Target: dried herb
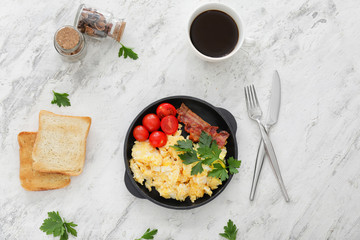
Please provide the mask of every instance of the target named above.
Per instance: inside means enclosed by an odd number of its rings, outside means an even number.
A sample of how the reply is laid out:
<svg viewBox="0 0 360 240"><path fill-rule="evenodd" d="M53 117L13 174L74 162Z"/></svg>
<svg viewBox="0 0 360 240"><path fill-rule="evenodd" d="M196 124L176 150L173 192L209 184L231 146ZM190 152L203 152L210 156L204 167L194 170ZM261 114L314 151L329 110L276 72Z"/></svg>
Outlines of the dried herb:
<svg viewBox="0 0 360 240"><path fill-rule="evenodd" d="M102 13L93 8L85 8L84 6L81 10L79 19L77 25L79 31L93 37L101 38L105 38L108 36L114 39L119 42L121 38L126 25L125 21L118 21L113 19L112 15Z"/></svg>

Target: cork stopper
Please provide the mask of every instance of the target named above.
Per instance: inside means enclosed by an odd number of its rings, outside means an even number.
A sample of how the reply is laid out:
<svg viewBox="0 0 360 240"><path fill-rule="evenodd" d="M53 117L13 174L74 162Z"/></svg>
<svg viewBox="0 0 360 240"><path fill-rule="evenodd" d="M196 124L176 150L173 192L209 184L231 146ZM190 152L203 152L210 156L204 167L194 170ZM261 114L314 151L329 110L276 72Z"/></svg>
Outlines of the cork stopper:
<svg viewBox="0 0 360 240"><path fill-rule="evenodd" d="M120 42L121 39L126 25L126 22L122 22L117 24L116 25L113 35L114 35L114 39L119 42Z"/></svg>
<svg viewBox="0 0 360 240"><path fill-rule="evenodd" d="M80 40L79 32L72 28L67 26L58 31L56 37L56 41L60 47L66 50L69 50L75 48L78 44Z"/></svg>
<svg viewBox="0 0 360 240"><path fill-rule="evenodd" d="M74 27L69 25L65 25L60 28L55 32L54 37L54 46L56 50L61 56L64 61L70 62L74 62L80 60L85 54L86 43L85 39L81 33L75 28Z"/></svg>

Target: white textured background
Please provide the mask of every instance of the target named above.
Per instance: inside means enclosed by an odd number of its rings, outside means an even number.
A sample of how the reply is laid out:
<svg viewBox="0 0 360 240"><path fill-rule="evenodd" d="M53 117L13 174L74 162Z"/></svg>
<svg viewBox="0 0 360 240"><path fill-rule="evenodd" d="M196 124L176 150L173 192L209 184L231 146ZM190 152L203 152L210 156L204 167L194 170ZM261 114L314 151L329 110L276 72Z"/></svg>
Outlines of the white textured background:
<svg viewBox="0 0 360 240"><path fill-rule="evenodd" d="M231 6L242 16L247 27L247 35L257 40L257 46L237 54L227 62L213 64L200 61L190 50L186 37L187 18L198 5L208 1L100 1L88 0L88 4L106 9L128 21L122 43L135 48L139 55L138 61L119 59L117 55L119 45L109 39L103 42L89 41L88 54L80 64L63 64L53 46L53 34L60 25L72 24L79 1L62 0L54 1L28 0L14 0L1 2L0 28L0 239L53 239L38 230L48 211L58 210L63 217L78 224L79 239L133 239L140 236L148 227L160 229L155 239L180 240L221 239L218 235L230 217L239 228L238 239L360 239L360 54L360 5L358 0L264 0L220 1ZM238 123L239 158L242 162L241 169L224 192L212 202L200 208L188 211L176 211L162 208L148 201L134 198L124 186L123 142L129 124L141 109L159 98L180 94L195 96L232 112ZM38 113L42 108L61 114L84 115L91 116L93 121L88 139L88 148L85 169L81 175L73 178L70 186L61 190L42 192L27 192L20 187L17 135L20 131L37 131ZM272 136L282 172L291 200L289 204L285 203L269 165L265 162L255 201L248 200L259 136L257 125L247 117L242 86L252 83L256 85L263 109L266 110L270 96L271 78L274 69L278 69L282 82L282 103L279 122L273 129ZM50 104L52 97L51 90L70 93L72 107L60 108Z"/></svg>

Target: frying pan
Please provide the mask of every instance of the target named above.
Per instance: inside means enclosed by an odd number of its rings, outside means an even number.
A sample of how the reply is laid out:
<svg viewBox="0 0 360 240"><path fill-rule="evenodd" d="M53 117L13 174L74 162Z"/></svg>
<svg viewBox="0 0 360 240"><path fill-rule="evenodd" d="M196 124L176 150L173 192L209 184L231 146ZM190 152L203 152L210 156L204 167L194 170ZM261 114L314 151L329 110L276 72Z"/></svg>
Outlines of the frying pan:
<svg viewBox="0 0 360 240"><path fill-rule="evenodd" d="M227 150L226 158L233 157L237 159L238 151L236 137L237 124L233 115L228 111L222 108L215 107L209 103L197 98L189 96L173 96L171 97L167 97L154 102L141 111L132 122L127 132L124 144L124 158L126 170L124 178L125 185L131 194L138 198L147 199L156 204L170 209L183 210L199 207L211 201L223 192L226 187L232 179L232 174L229 173L229 178L226 180L214 190L212 196L206 195L206 194L201 198L197 199L194 203L190 201L189 197L184 201L180 201L173 199L167 199L160 196L154 186L150 192L145 186L138 183L134 180L132 171L131 171L129 162L131 159L131 151L135 141L132 132L135 127L142 124L142 120L145 115L149 113L156 113L156 109L159 104L167 102L173 105L178 109L183 102L194 112L211 125L219 127L219 130L224 130L230 133L226 146ZM183 130L183 135L185 136L188 134Z"/></svg>

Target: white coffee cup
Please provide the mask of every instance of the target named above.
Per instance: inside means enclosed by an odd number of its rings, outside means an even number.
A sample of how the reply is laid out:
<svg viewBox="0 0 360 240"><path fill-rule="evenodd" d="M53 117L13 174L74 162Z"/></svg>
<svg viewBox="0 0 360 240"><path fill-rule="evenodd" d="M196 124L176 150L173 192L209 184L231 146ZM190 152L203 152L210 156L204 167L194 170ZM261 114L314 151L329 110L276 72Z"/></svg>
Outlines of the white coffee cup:
<svg viewBox="0 0 360 240"><path fill-rule="evenodd" d="M227 59L234 55L241 47L246 46L251 46L255 44L254 40L250 38L245 38L245 31L243 22L240 16L236 12L235 10L228 6L220 3L207 3L202 5L195 10L190 17L188 22L187 33L189 42L191 47L198 57L206 61L213 62L219 62ZM224 56L220 57L212 57L205 55L197 50L193 44L191 40L190 33L191 26L196 17L202 13L209 10L217 10L225 13L229 15L235 22L238 28L239 34L238 42L232 51L228 54Z"/></svg>

